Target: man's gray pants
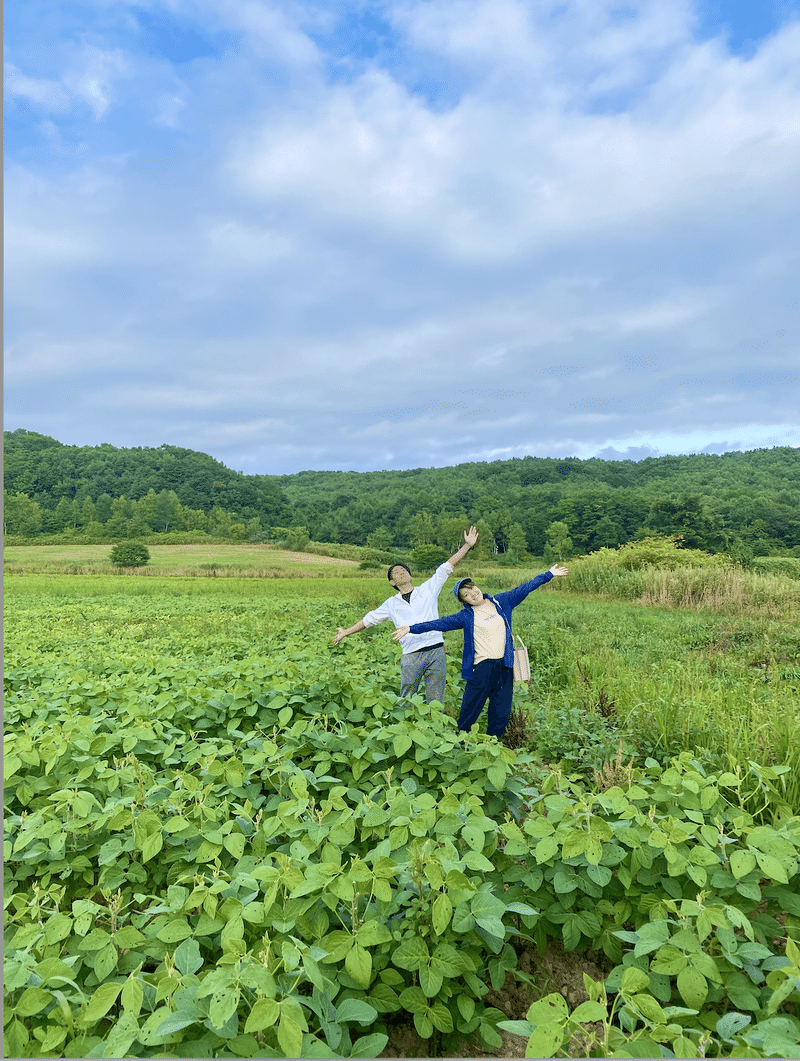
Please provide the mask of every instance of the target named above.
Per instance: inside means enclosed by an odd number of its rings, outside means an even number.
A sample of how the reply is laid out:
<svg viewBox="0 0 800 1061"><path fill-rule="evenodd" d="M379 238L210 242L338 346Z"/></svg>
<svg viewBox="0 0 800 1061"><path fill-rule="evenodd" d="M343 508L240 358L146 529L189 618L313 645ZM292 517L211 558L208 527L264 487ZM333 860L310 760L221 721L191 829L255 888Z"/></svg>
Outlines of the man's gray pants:
<svg viewBox="0 0 800 1061"><path fill-rule="evenodd" d="M416 693L420 684L424 679L426 703L436 700L443 703L446 677L446 658L443 644L427 650L422 650L401 655L401 698L408 698Z"/></svg>

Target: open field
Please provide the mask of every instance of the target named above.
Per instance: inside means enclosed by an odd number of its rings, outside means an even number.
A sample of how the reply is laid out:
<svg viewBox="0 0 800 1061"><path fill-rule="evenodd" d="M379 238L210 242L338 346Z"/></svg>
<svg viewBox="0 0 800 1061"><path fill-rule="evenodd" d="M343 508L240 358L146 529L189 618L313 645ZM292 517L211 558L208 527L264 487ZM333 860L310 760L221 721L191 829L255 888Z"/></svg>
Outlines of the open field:
<svg viewBox="0 0 800 1061"><path fill-rule="evenodd" d="M386 578L337 563L331 576L286 554L279 577L188 577L187 546L161 547L172 551L144 577L63 572L66 564L92 563L85 555L50 557L62 571L19 572L6 579L6 1057L521 1056L555 1056L656 1055L665 1042L676 1056L792 1056L800 1042L800 902L796 891L800 835L800 753L796 739L800 698L799 626L764 612L734 614L668 601L662 607L545 586L516 610L514 627L531 649L532 681L517 686L513 749L473 731L464 747L455 735L461 638L447 634L448 678L444 706L398 705L398 650L386 623L331 646L336 625L350 625L388 594ZM522 580L522 573L487 566L482 588L498 591ZM215 547L207 563L238 563L243 547ZM541 997L544 1009L526 1025L528 1005ZM445 589L442 614L458 606Z"/></svg>
<svg viewBox="0 0 800 1061"><path fill-rule="evenodd" d="M4 574L33 573L112 574L138 576L166 575L188 577L214 576L219 577L269 577L298 576L319 577L335 572L341 576L359 574L357 562L313 554L281 550L268 545L204 543L183 545L149 545L151 560L144 568L116 570L108 559L111 548L110 544L94 545L80 544L68 545L9 546L4 550Z"/></svg>

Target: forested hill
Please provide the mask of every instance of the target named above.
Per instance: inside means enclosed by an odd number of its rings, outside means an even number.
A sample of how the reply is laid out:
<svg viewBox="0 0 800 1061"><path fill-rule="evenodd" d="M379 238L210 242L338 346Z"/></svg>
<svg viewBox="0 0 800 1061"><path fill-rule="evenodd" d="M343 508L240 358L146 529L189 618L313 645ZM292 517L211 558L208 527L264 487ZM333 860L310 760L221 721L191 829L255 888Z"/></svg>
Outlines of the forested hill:
<svg viewBox="0 0 800 1061"><path fill-rule="evenodd" d="M800 548L800 449L784 447L713 455L666 456L637 462L526 457L512 460L412 470L365 472L309 471L283 476L251 476L232 471L206 454L165 445L156 448L74 447L30 431L5 432L5 484L9 500L27 497L40 511L39 525L31 515L28 532L10 527L16 533L36 533L100 523L119 533L126 517L132 529L201 529L227 534L223 511L239 520L237 534L270 533L274 527L305 527L313 540L371 545L378 549L411 547L429 543L450 548L467 522L478 523L483 543L502 552L526 550L541 557L555 522L570 536L575 551L584 552L651 534L683 534L685 545L718 551L738 542L760 554ZM211 524L202 520L216 512Z"/></svg>
<svg viewBox="0 0 800 1061"><path fill-rule="evenodd" d="M757 554L800 546L800 448L780 447L752 451L649 458L638 462L527 457L503 461L459 464L455 467L360 473L313 470L278 478L291 504L295 522L306 525L314 540L358 543L391 535L394 544L444 539L434 528L451 518L486 523L501 551L521 528L529 551L542 556L549 526L555 521L566 523L576 552L616 545L646 534L684 534L685 545L719 551L738 539L753 544Z"/></svg>
<svg viewBox="0 0 800 1061"><path fill-rule="evenodd" d="M216 506L241 518L259 517L269 523L284 523L289 517L289 506L278 480L270 476L247 476L229 469L207 454L174 446L117 448L108 444L81 447L65 445L50 437L20 429L4 433L4 487L10 493L23 493L47 510L54 509L62 499L83 501L89 497L95 502L104 495L112 499L122 496L129 500L139 500L151 492L173 491L182 506L207 512Z"/></svg>

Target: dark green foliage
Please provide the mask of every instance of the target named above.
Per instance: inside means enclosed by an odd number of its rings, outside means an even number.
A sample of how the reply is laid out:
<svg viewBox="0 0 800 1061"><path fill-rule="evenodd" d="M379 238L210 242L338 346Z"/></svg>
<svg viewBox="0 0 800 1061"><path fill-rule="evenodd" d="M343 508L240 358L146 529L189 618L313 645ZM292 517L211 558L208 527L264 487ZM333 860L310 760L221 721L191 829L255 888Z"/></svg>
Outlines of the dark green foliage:
<svg viewBox="0 0 800 1061"><path fill-rule="evenodd" d="M174 446L119 448L105 444L93 447L66 446L51 438L20 429L4 433L4 480L6 489L23 492L49 510L54 510L62 498L77 499L81 507L88 496L96 502L104 493L115 498L122 495L130 500L142 500L150 494L159 502L153 517L153 529L163 529L174 523L175 501L185 508L210 513L216 507L244 519L258 517L268 524L285 522L289 511L286 498L277 480L269 476L246 476L233 471L206 454ZM107 507L96 515L103 524L110 516Z"/></svg>
<svg viewBox="0 0 800 1061"><path fill-rule="evenodd" d="M101 525L113 536L193 530L242 541L275 526L306 528L312 541L397 548L403 553L417 546L438 546L446 558L461 545L457 526L480 525L479 551L520 558L528 554L557 558L569 541L568 552L588 553L650 535L681 536L686 547L715 552L731 551L737 560L800 548L800 450L788 447L740 452L646 459L642 462L537 458L458 465L454 467L374 472L306 472L283 476L247 476L236 473L205 454L170 446L129 449L66 446L48 437L21 430L5 433L5 485L11 496L23 496L39 508L27 510L18 502L8 531L31 536ZM552 541L552 527L559 526L559 541Z"/></svg>
<svg viewBox="0 0 800 1061"><path fill-rule="evenodd" d="M412 561L416 569L425 572L431 571L436 568L448 558L448 554L445 549L435 545L419 545L412 551L411 556Z"/></svg>
<svg viewBox="0 0 800 1061"><path fill-rule="evenodd" d="M115 545L112 549L109 558L112 564L121 567L137 567L146 565L150 559L150 552L146 545L132 540L124 540Z"/></svg>

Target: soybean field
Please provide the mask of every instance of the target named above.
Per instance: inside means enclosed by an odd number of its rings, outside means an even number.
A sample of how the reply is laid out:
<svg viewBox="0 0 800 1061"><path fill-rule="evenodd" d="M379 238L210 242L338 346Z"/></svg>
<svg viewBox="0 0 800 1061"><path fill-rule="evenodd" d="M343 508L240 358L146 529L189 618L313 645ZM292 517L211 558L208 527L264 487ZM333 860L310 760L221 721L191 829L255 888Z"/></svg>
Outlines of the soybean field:
<svg viewBox="0 0 800 1061"><path fill-rule="evenodd" d="M515 611L515 627L530 649L532 681L517 684L513 721L502 743L476 729L462 740L454 725L461 696L460 635L447 635L448 679L444 705L399 702L399 650L386 623L331 646L336 625L349 626L386 596L386 578L336 576L319 577L172 577L25 573L6 577L5 758L5 1052L16 1057L703 1056L796 1057L800 1040L799 756L800 638L796 626L771 613L657 606L544 588ZM521 580L496 570L482 588L499 591ZM443 614L457 606L446 588L441 600Z"/></svg>

